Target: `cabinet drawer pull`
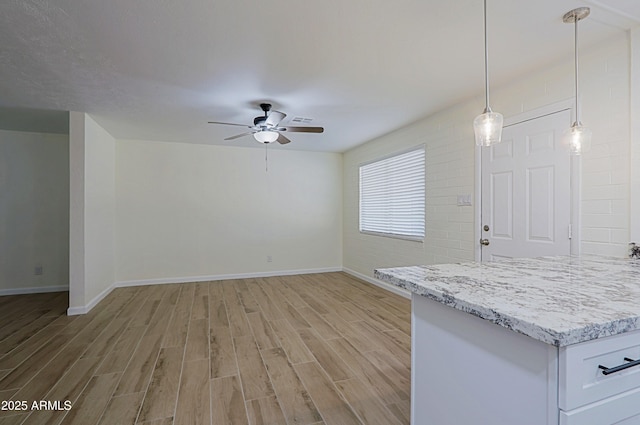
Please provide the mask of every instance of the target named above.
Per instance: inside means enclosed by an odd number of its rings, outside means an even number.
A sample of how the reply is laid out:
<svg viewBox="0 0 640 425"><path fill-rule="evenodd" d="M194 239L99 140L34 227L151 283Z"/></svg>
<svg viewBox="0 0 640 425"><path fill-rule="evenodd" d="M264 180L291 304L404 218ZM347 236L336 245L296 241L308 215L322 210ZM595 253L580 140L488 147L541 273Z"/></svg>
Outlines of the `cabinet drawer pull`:
<svg viewBox="0 0 640 425"><path fill-rule="evenodd" d="M602 369L602 373L603 375L607 375L621 371L632 367L640 365L640 358L639 360L635 360L625 357L624 360L629 363L627 363L610 368L607 367L602 365L598 365L599 369Z"/></svg>

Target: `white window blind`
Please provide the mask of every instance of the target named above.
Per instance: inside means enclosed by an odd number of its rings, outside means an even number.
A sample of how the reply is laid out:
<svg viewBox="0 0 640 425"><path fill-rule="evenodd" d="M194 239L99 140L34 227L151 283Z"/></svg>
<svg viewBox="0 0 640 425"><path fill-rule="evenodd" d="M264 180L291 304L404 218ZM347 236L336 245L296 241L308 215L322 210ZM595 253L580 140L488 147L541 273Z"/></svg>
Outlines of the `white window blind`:
<svg viewBox="0 0 640 425"><path fill-rule="evenodd" d="M423 145L419 148L360 166L360 231L419 240L424 239L425 219L425 149Z"/></svg>

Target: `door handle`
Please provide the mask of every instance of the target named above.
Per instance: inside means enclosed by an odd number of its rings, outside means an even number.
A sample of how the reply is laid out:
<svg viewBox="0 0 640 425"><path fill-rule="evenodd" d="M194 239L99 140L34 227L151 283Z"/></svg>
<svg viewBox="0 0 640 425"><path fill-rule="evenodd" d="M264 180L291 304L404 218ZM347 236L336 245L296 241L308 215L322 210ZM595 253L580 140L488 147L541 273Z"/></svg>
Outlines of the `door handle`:
<svg viewBox="0 0 640 425"><path fill-rule="evenodd" d="M479 241L481 245L483 245L488 246L490 243L491 242L487 239L480 239L480 241Z"/></svg>

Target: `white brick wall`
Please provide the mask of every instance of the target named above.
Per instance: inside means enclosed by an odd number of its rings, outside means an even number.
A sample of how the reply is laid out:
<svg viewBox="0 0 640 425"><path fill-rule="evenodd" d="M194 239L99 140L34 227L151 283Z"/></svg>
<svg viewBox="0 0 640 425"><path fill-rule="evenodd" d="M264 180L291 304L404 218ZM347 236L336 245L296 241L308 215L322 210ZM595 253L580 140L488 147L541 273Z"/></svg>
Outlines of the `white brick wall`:
<svg viewBox="0 0 640 425"><path fill-rule="evenodd" d="M640 244L640 28L631 31L631 63L630 70L631 74L630 79L631 85L630 89L631 97L630 117L631 117L631 156L630 216L630 240Z"/></svg>
<svg viewBox="0 0 640 425"><path fill-rule="evenodd" d="M474 259L475 239L474 207L456 206L457 195L474 193L474 143L472 121L483 109L483 95L474 99L437 113L420 121L357 147L344 154L344 232L343 237L344 267L369 276L376 267L469 261ZM628 34L622 34L616 38L582 51L580 68L582 107L582 122L593 131L592 150L582 156L581 252L625 256L629 239L630 143L630 44ZM426 242L420 243L360 234L358 230L358 165L363 163L422 143L426 144ZM492 90L492 107L507 117L562 101L573 97L573 58L568 58L564 62L539 70L504 87Z"/></svg>
<svg viewBox="0 0 640 425"><path fill-rule="evenodd" d="M474 227L473 220L474 214L473 207L457 207L456 202L458 194L472 194L474 189L474 163L473 130L471 125L461 125L459 120L471 124L479 106L466 104L446 111L360 146L344 154L344 237L343 241L344 257L344 267L371 276L375 267L429 263L455 262L472 260L474 255L473 238ZM360 234L358 230L358 168L360 164L422 143L426 144L426 234L424 243ZM473 144L467 146L470 137Z"/></svg>
<svg viewBox="0 0 640 425"><path fill-rule="evenodd" d="M583 122L591 127L593 132L592 150L584 155L582 166L582 194L581 215L582 237L581 252L586 253L620 256L626 255L630 236L629 231L630 211L629 206L630 192L630 47L628 34L601 47L597 52L586 55L581 64L581 78L584 89L582 97L583 111Z"/></svg>

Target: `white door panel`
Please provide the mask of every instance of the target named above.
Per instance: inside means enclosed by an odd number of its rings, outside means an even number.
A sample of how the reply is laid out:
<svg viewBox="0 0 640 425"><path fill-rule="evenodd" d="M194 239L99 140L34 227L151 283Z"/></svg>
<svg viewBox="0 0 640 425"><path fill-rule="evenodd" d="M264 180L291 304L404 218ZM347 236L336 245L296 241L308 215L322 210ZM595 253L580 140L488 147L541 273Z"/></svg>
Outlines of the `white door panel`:
<svg viewBox="0 0 640 425"><path fill-rule="evenodd" d="M497 172L491 175L492 209L494 213L490 220L492 230L492 237L509 240L513 239L513 171Z"/></svg>
<svg viewBox="0 0 640 425"><path fill-rule="evenodd" d="M554 167L548 166L546 167L540 167L527 170L527 193L526 202L527 212L526 216L528 220L527 233L527 241L549 242L553 243L555 239L554 234L554 224L555 218L553 214L555 210L554 199Z"/></svg>
<svg viewBox="0 0 640 425"><path fill-rule="evenodd" d="M570 111L564 111L508 127L503 130L503 142L493 147L482 149L482 226L489 226L489 230L481 230L482 238L489 240L489 245L482 246L482 261L488 261L499 258L520 257L530 257L546 255L570 255L569 227L571 214L570 171L570 158L568 150L561 142L561 135L570 124Z"/></svg>

